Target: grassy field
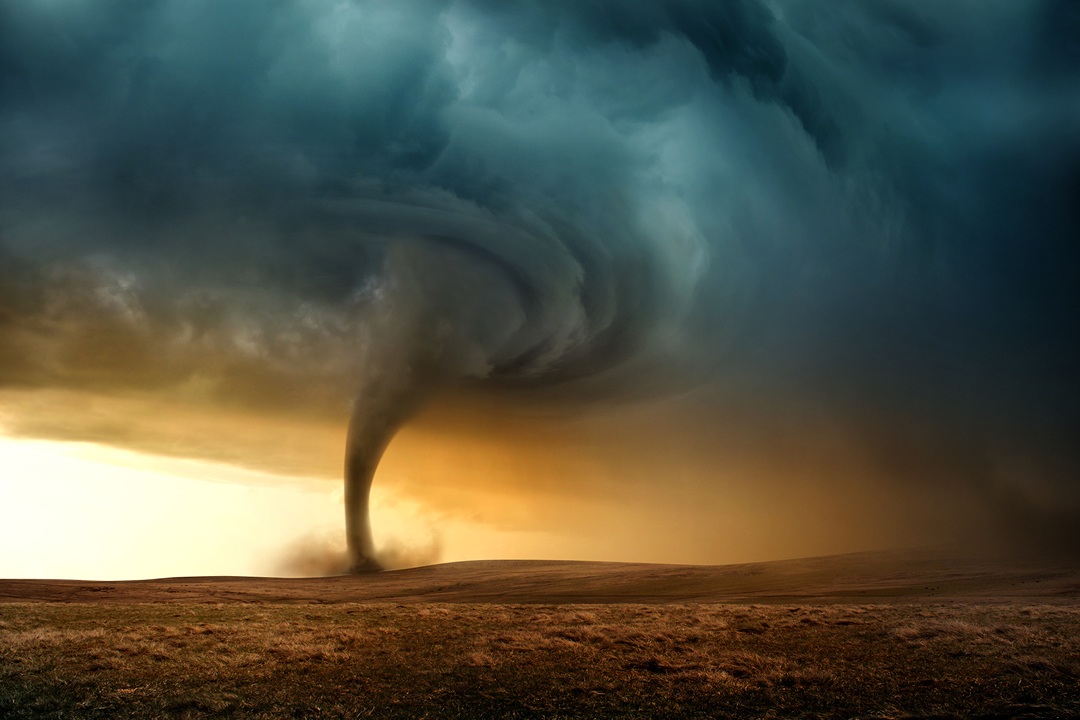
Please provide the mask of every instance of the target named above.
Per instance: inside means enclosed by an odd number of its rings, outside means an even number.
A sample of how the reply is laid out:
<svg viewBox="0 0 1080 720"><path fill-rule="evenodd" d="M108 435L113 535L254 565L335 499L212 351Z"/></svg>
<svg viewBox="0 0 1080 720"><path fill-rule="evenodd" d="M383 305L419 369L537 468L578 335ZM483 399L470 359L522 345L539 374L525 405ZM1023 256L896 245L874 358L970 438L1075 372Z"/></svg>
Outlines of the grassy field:
<svg viewBox="0 0 1080 720"><path fill-rule="evenodd" d="M0 718L284 718L837 717L1080 717L1080 609L1073 605L827 605L467 605L459 604L213 605L108 605L17 603L0 606Z"/></svg>

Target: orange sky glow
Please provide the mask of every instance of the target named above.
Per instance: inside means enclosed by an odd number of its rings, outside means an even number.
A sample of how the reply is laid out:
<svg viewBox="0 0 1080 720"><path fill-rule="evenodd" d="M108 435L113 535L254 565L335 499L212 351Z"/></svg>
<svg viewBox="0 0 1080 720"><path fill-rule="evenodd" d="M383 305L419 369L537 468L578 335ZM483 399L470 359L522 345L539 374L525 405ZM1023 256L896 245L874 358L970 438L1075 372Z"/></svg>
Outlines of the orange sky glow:
<svg viewBox="0 0 1080 720"><path fill-rule="evenodd" d="M745 562L918 544L939 539L956 503L942 503L939 517L927 512L927 495L915 496L859 476L866 471L824 427L794 448L780 437L771 461L741 433L732 431L724 447L662 430L672 408L665 402L620 407L604 415L506 417L494 410L442 403L406 426L387 449L372 492L372 519L376 541L400 566L473 559L526 558L695 563ZM339 423L206 411L190 404L169 408L157 399L40 392L5 395L9 432L0 438L1 491L6 501L0 509L0 576L116 579L192 575L285 575L312 572L296 559L343 549L343 496L338 471L344 427ZM58 439L27 438L27 428ZM805 466L790 467L790 455L803 458Z"/></svg>

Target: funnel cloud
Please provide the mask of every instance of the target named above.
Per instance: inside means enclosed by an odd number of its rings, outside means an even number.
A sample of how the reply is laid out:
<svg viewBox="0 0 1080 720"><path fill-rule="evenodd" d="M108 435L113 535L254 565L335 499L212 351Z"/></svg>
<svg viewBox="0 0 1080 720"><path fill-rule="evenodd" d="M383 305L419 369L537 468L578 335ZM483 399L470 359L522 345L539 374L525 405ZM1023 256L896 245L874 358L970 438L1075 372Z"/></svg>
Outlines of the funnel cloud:
<svg viewBox="0 0 1080 720"><path fill-rule="evenodd" d="M347 533L353 571L378 568L366 506L375 469L397 430L434 403L425 423L452 432L483 432L473 410L488 403L529 416L563 417L667 398L663 427L636 426L621 436L628 455L657 465L656 494L676 474L707 495L720 472L813 478L825 488L843 468L905 493L934 493L978 514L968 525L1008 546L1080 549L1080 301L1080 51L1080 11L1067 0L920 3L913 0L400 1L128 0L82 3L11 0L0 4L0 388L139 395L206 408L318 419L349 417L345 466ZM137 431L117 431L110 442L138 444Z"/></svg>

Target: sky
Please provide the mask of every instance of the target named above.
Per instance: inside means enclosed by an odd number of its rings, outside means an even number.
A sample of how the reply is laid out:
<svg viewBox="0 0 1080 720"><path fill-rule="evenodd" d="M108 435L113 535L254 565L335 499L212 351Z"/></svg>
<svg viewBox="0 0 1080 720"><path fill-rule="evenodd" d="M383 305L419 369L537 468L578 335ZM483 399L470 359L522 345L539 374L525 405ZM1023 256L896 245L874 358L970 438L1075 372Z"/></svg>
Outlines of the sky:
<svg viewBox="0 0 1080 720"><path fill-rule="evenodd" d="M1080 49L1080 10L1069 0L946 0L507 1L155 0L0 0L0 479L5 517L0 575L95 577L289 573L340 550L344 508L341 481L349 425L363 429L372 463L386 446L372 489L372 531L390 564L497 557L724 563L950 542L1041 553L1080 551L1080 282Z"/></svg>

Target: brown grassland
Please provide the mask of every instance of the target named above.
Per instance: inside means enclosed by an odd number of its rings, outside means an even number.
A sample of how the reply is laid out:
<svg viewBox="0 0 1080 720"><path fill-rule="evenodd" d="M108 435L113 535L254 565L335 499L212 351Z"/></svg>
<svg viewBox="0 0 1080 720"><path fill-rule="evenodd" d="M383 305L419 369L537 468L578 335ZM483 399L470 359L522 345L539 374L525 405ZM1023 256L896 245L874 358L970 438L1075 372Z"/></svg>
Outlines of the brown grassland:
<svg viewBox="0 0 1080 720"><path fill-rule="evenodd" d="M16 602L0 605L0 718L564 718L953 717L1020 718L1080 717L1080 606L1074 603L934 604L724 604L718 603L508 604L452 603L227 604Z"/></svg>

